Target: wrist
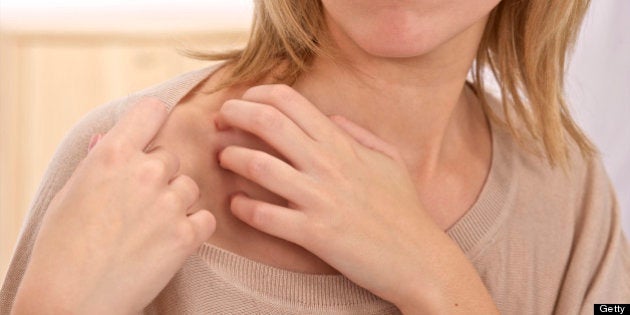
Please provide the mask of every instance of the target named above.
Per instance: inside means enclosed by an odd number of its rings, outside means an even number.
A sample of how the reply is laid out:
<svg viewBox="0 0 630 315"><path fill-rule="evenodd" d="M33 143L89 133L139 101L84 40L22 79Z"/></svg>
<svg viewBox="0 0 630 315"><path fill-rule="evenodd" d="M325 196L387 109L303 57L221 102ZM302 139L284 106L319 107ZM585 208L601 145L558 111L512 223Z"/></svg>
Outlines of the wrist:
<svg viewBox="0 0 630 315"><path fill-rule="evenodd" d="M95 294L89 294L90 290L86 286L81 283L70 281L69 277L62 279L55 277L44 271L32 270L37 268L32 268L27 271L22 280L16 294L13 305L11 314L109 314L114 313L121 314L118 310L114 309L112 305L108 305L99 299L102 296Z"/></svg>
<svg viewBox="0 0 630 315"><path fill-rule="evenodd" d="M421 283L414 283L410 281L406 281L409 285L400 293L396 299L392 301L403 314L437 314L444 313L443 306L446 305L445 296L446 296L438 286L431 285L427 282Z"/></svg>
<svg viewBox="0 0 630 315"><path fill-rule="evenodd" d="M455 243L443 233L434 233L432 238L426 237L428 245L423 254L419 255L420 259L413 264L413 268L406 269L403 277L399 277L398 284L405 284L399 287L398 291L390 301L394 303L403 314L498 314L496 307L490 295L473 265Z"/></svg>
<svg viewBox="0 0 630 315"><path fill-rule="evenodd" d="M403 315L416 314L500 314L487 291L479 292L471 292L466 289L470 288L456 288L452 290L444 290L437 287L429 288L420 288L401 296L401 298L394 303ZM460 292L462 289L468 293Z"/></svg>

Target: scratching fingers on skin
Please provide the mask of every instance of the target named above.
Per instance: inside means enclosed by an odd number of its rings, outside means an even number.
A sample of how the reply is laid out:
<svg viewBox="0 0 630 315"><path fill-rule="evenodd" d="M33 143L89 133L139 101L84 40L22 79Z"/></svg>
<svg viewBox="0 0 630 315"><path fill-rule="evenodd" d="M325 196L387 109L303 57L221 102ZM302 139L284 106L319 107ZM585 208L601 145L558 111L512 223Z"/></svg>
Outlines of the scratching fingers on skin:
<svg viewBox="0 0 630 315"><path fill-rule="evenodd" d="M241 220L253 227L268 234L293 242L299 245L303 242L301 239L304 223L306 219L306 215L301 212L261 201L250 198L243 194L238 194L233 196L230 202L230 207L233 214Z"/></svg>
<svg viewBox="0 0 630 315"><path fill-rule="evenodd" d="M228 127L235 127L253 134L259 137L277 150L294 164L300 167L308 167L305 156L313 154L315 142L293 121L282 112L273 106L252 102L240 100L227 100L214 120L218 130L224 129Z"/></svg>
<svg viewBox="0 0 630 315"><path fill-rule="evenodd" d="M229 146L219 153L219 165L223 168L231 171L262 186L270 191L279 195L290 201L300 204L308 203L312 201L314 197L313 193L312 182L308 177L301 173L285 162L278 158L265 152L237 146ZM292 183L290 186L285 183Z"/></svg>

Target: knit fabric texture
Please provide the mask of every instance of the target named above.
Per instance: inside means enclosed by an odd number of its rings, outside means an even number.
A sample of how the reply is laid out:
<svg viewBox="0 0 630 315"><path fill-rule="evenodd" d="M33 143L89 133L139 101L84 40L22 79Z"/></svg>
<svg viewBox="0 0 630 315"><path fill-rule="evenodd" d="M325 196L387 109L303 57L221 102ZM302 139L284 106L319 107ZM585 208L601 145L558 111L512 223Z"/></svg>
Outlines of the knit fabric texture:
<svg viewBox="0 0 630 315"><path fill-rule="evenodd" d="M621 230L619 209L612 186L599 157L588 160L582 158L576 145L570 144L571 166L567 174L560 168L552 168L542 159L521 148L509 132L498 125L491 124L492 144L492 158L490 171L476 202L446 233L456 242L474 265L502 314L592 314L594 303L630 303L630 257L628 244ZM269 266L205 243L185 263L165 288L145 310L146 314L399 314L398 308L355 284L342 275L319 275L298 273ZM197 85L212 74L219 66L215 65L184 74L163 83L93 109L69 131L57 149L32 200L0 292L0 313L8 314L25 271L42 218L51 200L69 178L80 161L86 156L88 143L92 134L108 132L129 105L146 96L158 97L171 110ZM499 108L498 100L491 98L491 107Z"/></svg>

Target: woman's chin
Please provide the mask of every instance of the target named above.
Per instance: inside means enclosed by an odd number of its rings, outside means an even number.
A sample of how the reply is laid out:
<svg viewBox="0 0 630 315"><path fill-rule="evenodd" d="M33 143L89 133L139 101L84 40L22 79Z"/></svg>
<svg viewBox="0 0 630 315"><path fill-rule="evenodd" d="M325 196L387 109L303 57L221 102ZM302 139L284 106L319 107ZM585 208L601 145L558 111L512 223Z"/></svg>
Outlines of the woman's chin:
<svg viewBox="0 0 630 315"><path fill-rule="evenodd" d="M359 46L363 51L372 56L384 58L411 58L424 55L439 46L439 38L433 34L431 36L422 34L415 34L408 36L401 36L400 34L388 36L388 34L382 34L381 36L377 35L375 36L362 38L360 37L354 40L355 45Z"/></svg>
<svg viewBox="0 0 630 315"><path fill-rule="evenodd" d="M424 55L431 51L431 47L419 45L394 44L392 45L381 45L365 46L361 48L368 54L375 57L386 58L392 58L401 59L412 58Z"/></svg>

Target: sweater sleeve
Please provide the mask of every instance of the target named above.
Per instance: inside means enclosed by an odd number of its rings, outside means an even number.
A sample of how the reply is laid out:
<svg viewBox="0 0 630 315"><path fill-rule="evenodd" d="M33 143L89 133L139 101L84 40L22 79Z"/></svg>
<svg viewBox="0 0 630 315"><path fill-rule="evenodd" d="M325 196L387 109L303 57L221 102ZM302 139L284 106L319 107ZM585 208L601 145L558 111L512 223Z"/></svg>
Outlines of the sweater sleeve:
<svg viewBox="0 0 630 315"><path fill-rule="evenodd" d="M630 249L621 227L620 211L611 182L599 158L594 158L589 164L579 204L579 211L575 228L571 259L565 273L563 284L556 306L556 314L594 314L594 304L611 304L630 303Z"/></svg>
<svg viewBox="0 0 630 315"><path fill-rule="evenodd" d="M70 177L79 163L87 154L88 142L93 134L107 132L115 123L126 102L127 98L102 105L93 109L79 120L64 137L51 159L37 190L31 202L19 234L7 272L0 291L0 313L9 315L18 288L24 275L41 222L49 203Z"/></svg>

